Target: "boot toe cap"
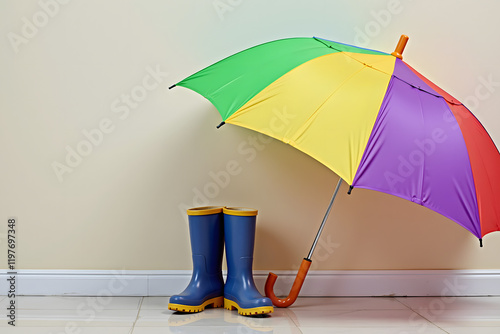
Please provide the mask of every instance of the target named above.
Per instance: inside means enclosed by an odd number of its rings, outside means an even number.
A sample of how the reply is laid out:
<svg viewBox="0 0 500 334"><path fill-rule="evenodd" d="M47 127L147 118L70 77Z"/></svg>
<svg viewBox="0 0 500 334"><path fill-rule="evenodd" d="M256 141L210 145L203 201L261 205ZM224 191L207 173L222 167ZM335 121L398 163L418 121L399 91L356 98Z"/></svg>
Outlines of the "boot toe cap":
<svg viewBox="0 0 500 334"><path fill-rule="evenodd" d="M250 297L246 296L240 296L240 298L227 294L225 294L225 298L226 298L234 302L240 307L246 309L250 309L262 307L271 307L273 306L272 302L269 298L260 296L256 297L254 296Z"/></svg>
<svg viewBox="0 0 500 334"><path fill-rule="evenodd" d="M210 299L223 296L223 292L218 290L207 293L195 293L193 292L189 294L187 293L182 293L178 295L174 295L170 297L169 304L176 304L193 306L197 306L202 304L206 301Z"/></svg>

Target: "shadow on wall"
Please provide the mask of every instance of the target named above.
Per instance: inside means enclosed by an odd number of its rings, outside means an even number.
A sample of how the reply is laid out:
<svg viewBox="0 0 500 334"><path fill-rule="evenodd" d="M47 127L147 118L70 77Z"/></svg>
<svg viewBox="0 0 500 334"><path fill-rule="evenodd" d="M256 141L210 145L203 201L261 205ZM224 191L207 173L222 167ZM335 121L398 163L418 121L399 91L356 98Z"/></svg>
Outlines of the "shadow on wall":
<svg viewBox="0 0 500 334"><path fill-rule="evenodd" d="M475 247L479 248L476 238L458 224L428 209L397 197L369 190L355 189L349 197L344 190L348 187L342 187L312 259L311 270L355 270L420 269L462 269L464 260ZM270 221L265 218L259 222L256 249L256 269L275 269L297 270L303 257L307 256L321 219L304 223L299 219L295 222ZM297 206L289 210L296 211L298 217L311 208ZM284 231L273 226L273 222L289 228Z"/></svg>

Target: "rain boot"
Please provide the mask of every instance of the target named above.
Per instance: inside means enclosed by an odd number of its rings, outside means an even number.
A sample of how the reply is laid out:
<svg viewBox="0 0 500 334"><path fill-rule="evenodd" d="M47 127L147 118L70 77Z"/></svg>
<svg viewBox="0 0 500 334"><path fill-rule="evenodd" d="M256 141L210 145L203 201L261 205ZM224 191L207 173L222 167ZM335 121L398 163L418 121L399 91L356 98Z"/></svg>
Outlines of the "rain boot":
<svg viewBox="0 0 500 334"><path fill-rule="evenodd" d="M169 310L184 312L201 312L208 306L219 307L223 307L223 295L224 283L222 273L222 264L224 245L224 229L222 207L200 207L187 210L189 221L189 227L192 253L193 269L192 279L186 289L181 294L171 296L168 306Z"/></svg>
<svg viewBox="0 0 500 334"><path fill-rule="evenodd" d="M273 311L272 301L268 298L261 295L256 288L253 278L252 272L257 210L242 208L224 208L224 230L226 246L227 274L226 283L224 287L224 307L229 310L237 309L239 314L244 315L250 315L272 313Z"/></svg>

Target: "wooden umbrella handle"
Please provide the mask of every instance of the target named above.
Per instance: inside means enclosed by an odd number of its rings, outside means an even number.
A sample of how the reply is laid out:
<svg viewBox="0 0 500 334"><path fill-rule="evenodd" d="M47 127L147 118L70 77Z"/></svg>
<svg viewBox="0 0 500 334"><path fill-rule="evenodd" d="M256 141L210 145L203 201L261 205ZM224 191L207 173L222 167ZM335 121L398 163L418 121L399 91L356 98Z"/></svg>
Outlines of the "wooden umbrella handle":
<svg viewBox="0 0 500 334"><path fill-rule="evenodd" d="M272 303L277 307L287 307L293 304L297 298L312 262L311 260L304 258L302 262L290 292L286 299L282 299L278 298L274 293L273 288L278 276L273 273L269 273L265 286L265 293L267 297L271 299Z"/></svg>

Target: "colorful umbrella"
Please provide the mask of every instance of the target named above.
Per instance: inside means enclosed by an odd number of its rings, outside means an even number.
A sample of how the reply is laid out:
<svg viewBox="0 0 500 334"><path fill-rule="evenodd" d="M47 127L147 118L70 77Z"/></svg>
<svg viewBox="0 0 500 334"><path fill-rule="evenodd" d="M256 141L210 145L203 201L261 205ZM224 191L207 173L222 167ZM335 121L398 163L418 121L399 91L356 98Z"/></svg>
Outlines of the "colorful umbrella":
<svg viewBox="0 0 500 334"><path fill-rule="evenodd" d="M500 230L500 153L482 125L464 105L420 74L401 59L408 37L402 36L394 53L390 54L317 38L293 38L278 40L256 46L224 59L194 74L174 85L186 87L206 97L219 111L223 121L219 126L229 123L255 130L285 142L313 157L335 172L341 178L309 255L301 268L304 277L310 264L310 259L342 179L350 185L349 193L353 187L376 190L403 198L426 207L447 217L467 229L481 241L486 234ZM271 275L265 290L280 307L294 302L292 297L285 301L276 299L271 289L276 277ZM294 284L297 295L304 278Z"/></svg>

